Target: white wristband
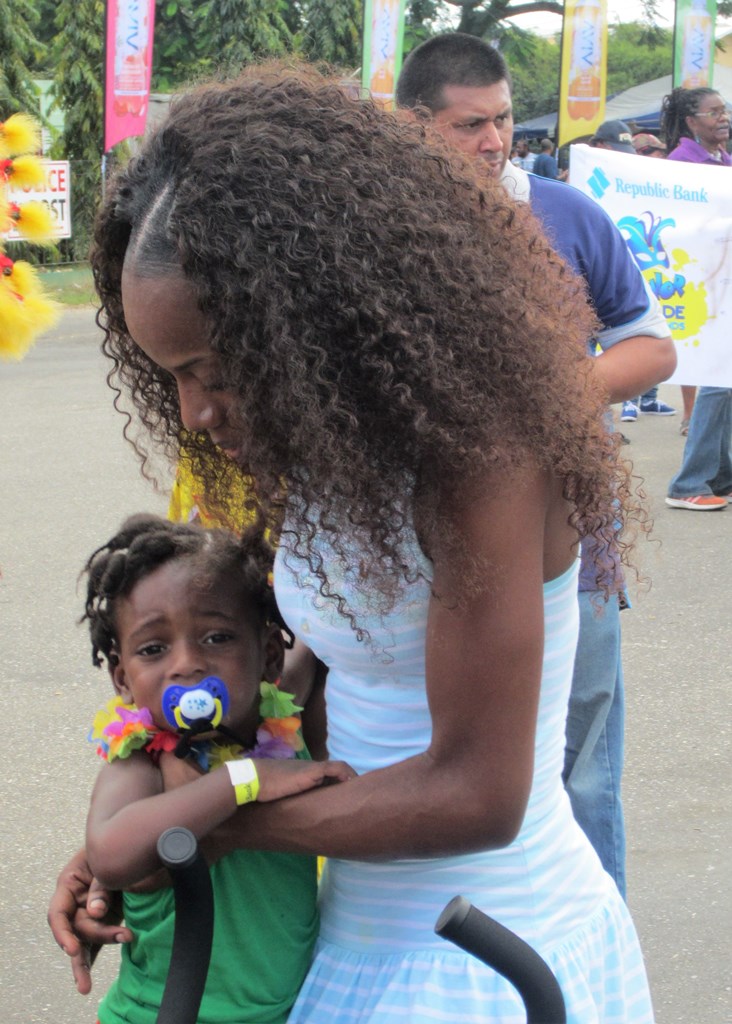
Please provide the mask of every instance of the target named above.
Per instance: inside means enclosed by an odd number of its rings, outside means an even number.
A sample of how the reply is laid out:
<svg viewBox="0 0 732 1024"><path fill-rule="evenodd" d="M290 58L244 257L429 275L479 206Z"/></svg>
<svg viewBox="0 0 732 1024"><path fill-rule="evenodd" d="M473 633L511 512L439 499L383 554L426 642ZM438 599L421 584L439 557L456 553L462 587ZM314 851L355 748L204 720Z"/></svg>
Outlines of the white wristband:
<svg viewBox="0 0 732 1024"><path fill-rule="evenodd" d="M243 805L250 802L256 801L259 790L259 780L255 764L252 759L236 759L225 762L234 790L237 805Z"/></svg>

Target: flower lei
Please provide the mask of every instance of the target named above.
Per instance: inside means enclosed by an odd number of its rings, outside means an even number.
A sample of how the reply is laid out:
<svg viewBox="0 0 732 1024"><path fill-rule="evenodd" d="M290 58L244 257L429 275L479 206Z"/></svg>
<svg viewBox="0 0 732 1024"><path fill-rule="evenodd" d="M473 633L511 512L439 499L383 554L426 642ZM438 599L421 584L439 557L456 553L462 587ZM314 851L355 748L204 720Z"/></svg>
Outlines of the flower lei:
<svg viewBox="0 0 732 1024"><path fill-rule="evenodd" d="M278 759L292 759L305 747L300 731L300 712L302 708L294 703L294 695L280 690L278 685L262 681L260 685L260 716L262 720L257 732L255 745L248 750L236 743L221 744L212 740L191 743L190 753L204 772L220 767L227 761L243 757ZM179 743L179 734L156 726L148 708L139 708L133 703L126 703L119 697L114 697L95 716L88 738L96 747L97 754L108 762L129 757L132 751L143 748L157 761L162 752L173 751Z"/></svg>

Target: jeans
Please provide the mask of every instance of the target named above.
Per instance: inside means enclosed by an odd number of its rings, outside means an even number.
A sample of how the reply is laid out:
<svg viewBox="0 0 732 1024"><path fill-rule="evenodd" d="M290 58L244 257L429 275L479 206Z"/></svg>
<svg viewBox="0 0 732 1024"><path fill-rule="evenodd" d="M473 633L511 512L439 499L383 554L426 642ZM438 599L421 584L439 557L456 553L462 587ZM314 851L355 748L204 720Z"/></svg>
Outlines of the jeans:
<svg viewBox="0 0 732 1024"><path fill-rule="evenodd" d="M603 595L596 592L580 592L580 630L567 718L565 760L563 777L576 819L595 849L606 871L613 877L622 896L626 896L625 861L625 830L621 794L621 778L624 754L624 692L621 659L620 612L618 599L612 595L606 604Z"/></svg>
<svg viewBox="0 0 732 1024"><path fill-rule="evenodd" d="M698 392L690 422L680 470L670 483L668 493L669 497L681 498L699 495L716 495L725 496L732 493L732 388L710 387L701 387Z"/></svg>

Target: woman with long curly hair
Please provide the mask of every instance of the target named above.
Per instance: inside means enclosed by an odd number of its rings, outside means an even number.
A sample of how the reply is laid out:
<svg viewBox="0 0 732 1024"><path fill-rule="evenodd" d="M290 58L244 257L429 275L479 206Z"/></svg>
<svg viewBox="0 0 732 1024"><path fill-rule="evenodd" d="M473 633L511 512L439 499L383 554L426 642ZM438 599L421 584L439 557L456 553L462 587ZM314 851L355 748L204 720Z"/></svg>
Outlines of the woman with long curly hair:
<svg viewBox="0 0 732 1024"><path fill-rule="evenodd" d="M549 247L532 215L426 135L424 128L354 99L314 73L261 68L230 84L201 86L174 104L165 123L109 192L98 223L93 261L113 385L131 399L148 434L175 456L182 442L212 491L224 487L233 465L252 480L251 505L280 536L274 583L284 620L327 669L328 756L347 759L360 775L346 784L238 812L216 846L326 854L319 944L290 1021L333 1022L524 1021L522 1002L505 979L433 935L439 911L458 891L532 944L559 979L571 1022L652 1020L641 953L627 908L571 813L562 781L565 718L577 633L577 545L587 532L609 541L632 520L643 521L603 419L605 395L593 381L585 345L596 325L577 282ZM69 919L70 868L62 878L52 914L59 942L81 957ZM617 565L598 567L598 585L611 589Z"/></svg>

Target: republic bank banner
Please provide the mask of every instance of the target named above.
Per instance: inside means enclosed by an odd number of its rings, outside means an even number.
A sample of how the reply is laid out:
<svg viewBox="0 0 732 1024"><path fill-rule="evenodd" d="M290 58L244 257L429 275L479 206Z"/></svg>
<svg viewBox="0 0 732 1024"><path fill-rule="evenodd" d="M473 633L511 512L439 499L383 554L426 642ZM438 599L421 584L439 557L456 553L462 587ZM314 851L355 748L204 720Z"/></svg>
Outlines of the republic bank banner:
<svg viewBox="0 0 732 1024"><path fill-rule="evenodd" d="M652 159L577 145L570 148L570 183L600 204L616 223L652 292L657 296L677 348L678 366L671 380L677 384L732 386L732 168L727 168Z"/></svg>

